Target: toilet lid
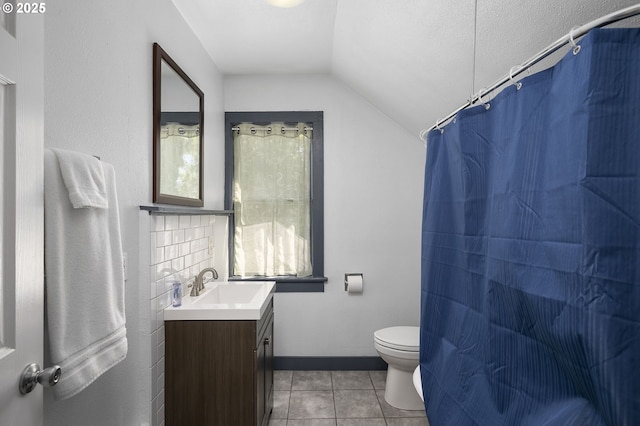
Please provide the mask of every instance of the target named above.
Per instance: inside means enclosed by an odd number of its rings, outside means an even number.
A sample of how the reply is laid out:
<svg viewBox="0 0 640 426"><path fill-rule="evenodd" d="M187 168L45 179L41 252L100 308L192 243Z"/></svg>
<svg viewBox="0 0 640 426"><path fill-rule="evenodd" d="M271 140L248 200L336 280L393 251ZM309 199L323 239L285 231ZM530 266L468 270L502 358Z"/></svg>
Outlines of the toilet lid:
<svg viewBox="0 0 640 426"><path fill-rule="evenodd" d="M409 326L398 326L396 327L391 327L378 330L374 332L374 339L380 344L395 349L407 351L419 351L419 327Z"/></svg>

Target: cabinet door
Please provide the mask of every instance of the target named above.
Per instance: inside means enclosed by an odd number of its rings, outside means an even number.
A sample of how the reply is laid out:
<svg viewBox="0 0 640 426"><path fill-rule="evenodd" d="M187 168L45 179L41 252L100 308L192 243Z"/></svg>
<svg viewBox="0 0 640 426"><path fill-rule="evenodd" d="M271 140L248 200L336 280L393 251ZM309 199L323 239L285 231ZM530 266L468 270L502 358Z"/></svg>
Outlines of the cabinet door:
<svg viewBox="0 0 640 426"><path fill-rule="evenodd" d="M265 380L265 351L266 347L262 341L256 349L256 393L255 397L256 411L256 420L255 424L259 426L263 425L266 409Z"/></svg>
<svg viewBox="0 0 640 426"><path fill-rule="evenodd" d="M273 397L274 383L273 379L274 375L273 363L274 353L273 318L272 316L265 335L265 373L264 385L265 393L265 414L263 424L263 426L266 426L269 420L270 415L273 408Z"/></svg>
<svg viewBox="0 0 640 426"><path fill-rule="evenodd" d="M257 371L256 382L256 425L267 426L273 406L273 317L271 317L265 328L259 344L256 350L256 367Z"/></svg>

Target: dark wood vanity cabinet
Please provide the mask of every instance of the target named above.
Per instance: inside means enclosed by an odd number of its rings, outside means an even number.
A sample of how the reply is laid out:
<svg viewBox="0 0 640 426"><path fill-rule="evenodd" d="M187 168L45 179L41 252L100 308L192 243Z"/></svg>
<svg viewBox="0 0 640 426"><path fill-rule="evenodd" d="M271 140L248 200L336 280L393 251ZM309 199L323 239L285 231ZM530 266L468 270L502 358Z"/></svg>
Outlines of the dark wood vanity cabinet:
<svg viewBox="0 0 640 426"><path fill-rule="evenodd" d="M273 406L273 300L260 320L172 321L165 321L165 425L196 426L267 426Z"/></svg>

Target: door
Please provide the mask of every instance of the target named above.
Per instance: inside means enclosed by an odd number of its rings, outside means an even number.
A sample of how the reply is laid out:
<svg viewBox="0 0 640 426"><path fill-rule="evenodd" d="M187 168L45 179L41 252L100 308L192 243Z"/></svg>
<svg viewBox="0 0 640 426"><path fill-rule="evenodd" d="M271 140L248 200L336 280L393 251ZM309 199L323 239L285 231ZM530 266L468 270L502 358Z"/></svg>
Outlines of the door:
<svg viewBox="0 0 640 426"><path fill-rule="evenodd" d="M11 426L35 426L43 424L42 387L38 386L34 391L26 395L21 394L18 387L19 377L27 364L34 362L42 366L43 360L44 267L43 190L43 96L44 89L43 66L44 55L43 46L44 17L42 13L16 13L16 3L4 0L0 14L0 182L2 189L0 196L0 424Z"/></svg>

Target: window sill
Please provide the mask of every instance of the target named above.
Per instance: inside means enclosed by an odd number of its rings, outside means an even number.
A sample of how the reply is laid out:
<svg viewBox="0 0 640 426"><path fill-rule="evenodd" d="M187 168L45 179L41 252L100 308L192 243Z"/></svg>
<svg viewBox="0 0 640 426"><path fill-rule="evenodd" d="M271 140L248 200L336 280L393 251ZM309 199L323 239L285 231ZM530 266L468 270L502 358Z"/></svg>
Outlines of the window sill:
<svg viewBox="0 0 640 426"><path fill-rule="evenodd" d="M291 277L287 276L267 277L237 277L229 277L227 281L240 281L244 282L257 281L263 281L267 280L272 281L276 281L276 292L280 293L291 292L324 292L324 286L329 279L326 277Z"/></svg>

